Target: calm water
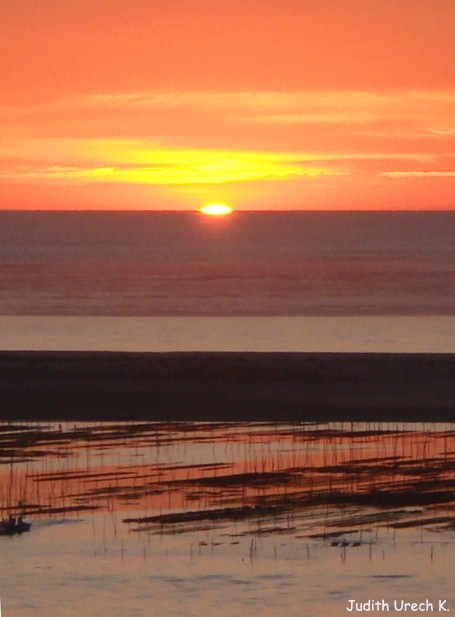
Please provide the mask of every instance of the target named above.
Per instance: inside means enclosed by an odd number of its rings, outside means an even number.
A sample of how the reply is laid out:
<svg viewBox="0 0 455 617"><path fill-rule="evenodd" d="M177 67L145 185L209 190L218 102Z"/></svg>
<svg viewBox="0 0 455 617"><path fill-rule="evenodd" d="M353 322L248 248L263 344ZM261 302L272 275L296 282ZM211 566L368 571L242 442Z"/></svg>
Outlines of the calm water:
<svg viewBox="0 0 455 617"><path fill-rule="evenodd" d="M196 213L34 213L0 212L0 349L191 350L455 352L455 213L237 213L224 219L214 220Z"/></svg>
<svg viewBox="0 0 455 617"><path fill-rule="evenodd" d="M448 608L455 609L453 585L454 507L453 483L454 477L455 425L360 424L354 423L322 425L167 423L105 424L33 424L0 426L1 509L24 513L33 523L31 532L15 537L0 537L0 585L4 614L25 617L92 615L158 615L162 617L212 615L217 617L345 615L346 600L376 598L416 601L448 599Z"/></svg>
<svg viewBox="0 0 455 617"><path fill-rule="evenodd" d="M7 315L206 316L379 315L453 315L455 311L455 213L237 213L220 221L195 213L31 213L0 212L0 314Z"/></svg>
<svg viewBox="0 0 455 617"><path fill-rule="evenodd" d="M4 614L16 617L71 617L79 615L186 617L317 617L345 615L347 599L448 600L449 609L455 610L453 586L455 425L242 425L190 424L0 425L0 503L3 514L24 512L33 525L31 533L0 539L0 592ZM0 213L0 349L35 349L363 351L455 351L455 213L350 213L238 214L216 222L195 214L7 213Z"/></svg>
<svg viewBox="0 0 455 617"><path fill-rule="evenodd" d="M243 317L169 317L37 316L0 316L0 350L57 350L96 351L244 351L343 352L455 353L455 316L341 316Z"/></svg>

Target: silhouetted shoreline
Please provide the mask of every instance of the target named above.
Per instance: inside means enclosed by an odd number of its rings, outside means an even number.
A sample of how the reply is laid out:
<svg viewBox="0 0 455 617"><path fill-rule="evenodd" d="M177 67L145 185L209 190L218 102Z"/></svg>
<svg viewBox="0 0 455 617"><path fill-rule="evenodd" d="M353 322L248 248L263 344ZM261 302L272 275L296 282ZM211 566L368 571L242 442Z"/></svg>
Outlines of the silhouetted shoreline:
<svg viewBox="0 0 455 617"><path fill-rule="evenodd" d="M0 421L23 420L82 420L133 420L284 421L455 421L455 354L239 353L109 353L87 352L12 352L0 352Z"/></svg>

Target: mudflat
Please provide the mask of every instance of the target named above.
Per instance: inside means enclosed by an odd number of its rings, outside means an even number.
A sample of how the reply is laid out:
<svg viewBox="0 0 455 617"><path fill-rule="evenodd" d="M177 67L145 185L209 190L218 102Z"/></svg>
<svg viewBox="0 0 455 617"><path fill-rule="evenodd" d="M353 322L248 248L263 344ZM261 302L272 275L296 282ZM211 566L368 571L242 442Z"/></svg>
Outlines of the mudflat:
<svg viewBox="0 0 455 617"><path fill-rule="evenodd" d="M455 421L455 354L309 353L220 353L214 352L166 353L34 352L0 352L0 421L23 420L141 420L270 421Z"/></svg>

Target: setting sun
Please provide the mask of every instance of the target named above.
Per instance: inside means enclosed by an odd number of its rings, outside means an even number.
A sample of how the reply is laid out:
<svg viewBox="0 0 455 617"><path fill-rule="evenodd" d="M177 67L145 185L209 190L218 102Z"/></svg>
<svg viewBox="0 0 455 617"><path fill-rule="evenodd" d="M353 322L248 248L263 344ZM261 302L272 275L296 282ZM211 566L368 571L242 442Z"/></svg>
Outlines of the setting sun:
<svg viewBox="0 0 455 617"><path fill-rule="evenodd" d="M214 216L223 216L231 214L233 210L230 206L220 203L213 203L202 206L197 211L207 215Z"/></svg>

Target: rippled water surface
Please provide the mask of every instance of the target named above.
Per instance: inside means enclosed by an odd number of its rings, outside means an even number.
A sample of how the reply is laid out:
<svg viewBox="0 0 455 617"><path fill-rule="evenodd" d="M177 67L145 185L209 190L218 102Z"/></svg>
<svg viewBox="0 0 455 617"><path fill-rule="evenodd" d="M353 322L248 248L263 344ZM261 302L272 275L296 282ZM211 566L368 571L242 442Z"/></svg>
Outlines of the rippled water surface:
<svg viewBox="0 0 455 617"><path fill-rule="evenodd" d="M455 271L455 212L242 212L215 222L192 212L0 212L0 315L105 316L246 316L453 315L455 311L455 291L452 283Z"/></svg>
<svg viewBox="0 0 455 617"><path fill-rule="evenodd" d="M4 613L13 616L130 615L189 616L204 614L218 616L345 615L348 599L431 600L448 599L447 606L455 609L452 579L455 529L455 425L405 424L325 424L125 423L81 424L0 424L0 497L3 514L22 514L33 523L31 532L12 537L0 537L0 588Z"/></svg>

